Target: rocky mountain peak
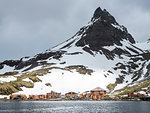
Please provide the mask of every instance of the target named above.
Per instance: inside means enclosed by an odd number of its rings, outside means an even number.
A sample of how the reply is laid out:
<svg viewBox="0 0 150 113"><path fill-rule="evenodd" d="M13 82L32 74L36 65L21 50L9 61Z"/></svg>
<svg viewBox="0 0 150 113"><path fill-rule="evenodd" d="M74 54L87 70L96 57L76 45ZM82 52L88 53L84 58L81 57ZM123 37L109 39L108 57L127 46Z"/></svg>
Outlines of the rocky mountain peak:
<svg viewBox="0 0 150 113"><path fill-rule="evenodd" d="M113 24L118 24L113 16L105 9L103 11L99 6L95 11L93 16L91 20L92 21L97 20L95 19L100 19L102 21L106 21Z"/></svg>
<svg viewBox="0 0 150 113"><path fill-rule="evenodd" d="M92 19L99 19L97 18L101 17L102 12L103 12L101 8L99 6L95 11L93 15Z"/></svg>
<svg viewBox="0 0 150 113"><path fill-rule="evenodd" d="M86 28L83 27L84 31L83 35L82 35L80 40L76 43L76 46L85 47L83 46L88 45L90 49L94 51L98 51L102 49L102 47L107 46L113 46L115 44L119 46L123 46L122 45L121 41L126 40L131 43L135 43L135 41L132 36L128 33L127 28L126 28L123 26L118 24L113 16L105 9L103 11L100 7L96 9L92 18L91 21L93 24L89 26Z"/></svg>

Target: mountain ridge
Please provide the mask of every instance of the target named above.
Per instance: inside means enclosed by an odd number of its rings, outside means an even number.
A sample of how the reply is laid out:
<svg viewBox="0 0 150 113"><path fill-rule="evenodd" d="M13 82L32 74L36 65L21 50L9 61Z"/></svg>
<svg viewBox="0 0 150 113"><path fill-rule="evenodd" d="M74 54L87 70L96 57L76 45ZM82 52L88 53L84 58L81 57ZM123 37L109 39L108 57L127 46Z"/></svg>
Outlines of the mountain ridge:
<svg viewBox="0 0 150 113"><path fill-rule="evenodd" d="M105 9L103 11L99 6L95 11L91 20L88 24L80 29L74 36L60 44L54 47L36 55L32 57L24 57L19 60L7 60L0 63L0 95L6 95L14 93L22 93L31 94L45 93L51 90L56 90L60 92L66 92L72 90L76 92L86 91L95 87L99 86L106 89L107 87L111 94L116 90L120 89L124 87L129 84L133 83L137 81L149 79L150 71L150 51L142 48L149 46L149 43L137 44L134 39L124 26L118 24L113 16ZM8 82L4 82L7 81L3 78L8 78L11 80ZM51 84L51 86L46 86L47 82Z"/></svg>

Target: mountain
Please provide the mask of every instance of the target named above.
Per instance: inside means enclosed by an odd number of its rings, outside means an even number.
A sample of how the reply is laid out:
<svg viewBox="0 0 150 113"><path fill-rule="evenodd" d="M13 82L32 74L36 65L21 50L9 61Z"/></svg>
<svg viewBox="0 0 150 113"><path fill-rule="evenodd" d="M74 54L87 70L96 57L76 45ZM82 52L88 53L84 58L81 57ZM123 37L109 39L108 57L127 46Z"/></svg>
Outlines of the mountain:
<svg viewBox="0 0 150 113"><path fill-rule="evenodd" d="M135 40L123 25L118 24L114 17L105 9L103 11L100 7L95 10L92 18L88 24L80 29L74 36L58 45L54 47L36 55L33 57L24 57L19 60L7 60L0 63L0 95L8 95L13 93L26 94L44 94L53 90L60 92L65 93L70 91L81 92L87 91L95 87L99 86L105 89L107 89L110 94L119 94L126 95L129 91L132 92L136 91L137 92L142 91L148 95L150 92L150 82L146 85L137 88L136 86L134 85L141 84L149 80L150 72L150 50L147 48L150 47L150 41L143 43L135 43ZM135 86L132 90L128 90L130 86Z"/></svg>

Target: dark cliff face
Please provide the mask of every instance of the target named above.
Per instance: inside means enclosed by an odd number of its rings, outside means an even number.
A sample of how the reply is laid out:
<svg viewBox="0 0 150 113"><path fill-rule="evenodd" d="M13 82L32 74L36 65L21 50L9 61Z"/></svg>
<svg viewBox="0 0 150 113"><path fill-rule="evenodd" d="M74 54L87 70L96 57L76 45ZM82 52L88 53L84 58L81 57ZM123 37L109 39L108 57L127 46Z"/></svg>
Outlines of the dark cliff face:
<svg viewBox="0 0 150 113"><path fill-rule="evenodd" d="M94 22L93 25L92 25L88 28L84 34L86 34L86 36L82 36L80 40L76 43L76 46L80 46L82 47L86 45L89 45L90 49L94 51L98 51L99 50L104 46L111 46L115 44L119 46L123 45L121 43L121 42L123 39L127 40L131 43L135 43L135 42L132 36L128 33L127 29L123 26L120 26L116 21L114 17L110 14L104 9L102 12L101 8L97 8L91 20L92 21ZM119 29L113 26L119 26L122 28L120 29ZM95 21L96 20L98 21Z"/></svg>

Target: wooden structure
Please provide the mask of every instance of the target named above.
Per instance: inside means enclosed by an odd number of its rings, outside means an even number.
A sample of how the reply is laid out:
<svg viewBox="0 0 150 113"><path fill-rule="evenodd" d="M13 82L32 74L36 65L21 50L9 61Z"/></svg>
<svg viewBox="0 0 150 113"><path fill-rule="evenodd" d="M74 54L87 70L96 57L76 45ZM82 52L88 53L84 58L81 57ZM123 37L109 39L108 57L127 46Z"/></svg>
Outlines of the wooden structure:
<svg viewBox="0 0 150 113"><path fill-rule="evenodd" d="M143 94L137 93L128 93L128 97L135 98L139 98L148 97L148 96Z"/></svg>
<svg viewBox="0 0 150 113"><path fill-rule="evenodd" d="M33 95L33 99L35 100L39 100L39 95Z"/></svg>
<svg viewBox="0 0 150 113"><path fill-rule="evenodd" d="M10 99L14 99L17 95L14 94L10 96Z"/></svg>
<svg viewBox="0 0 150 113"><path fill-rule="evenodd" d="M23 94L19 95L18 94L14 94L10 96L10 99L13 100L26 100L27 98L27 96Z"/></svg>
<svg viewBox="0 0 150 113"><path fill-rule="evenodd" d="M42 99L46 99L46 95L39 95L39 99L44 100Z"/></svg>
<svg viewBox="0 0 150 113"><path fill-rule="evenodd" d="M39 100L40 98L40 96L38 95L29 95L29 98L27 99L34 100Z"/></svg>
<svg viewBox="0 0 150 113"><path fill-rule="evenodd" d="M84 98L84 94L82 94L84 93L80 94L80 99Z"/></svg>
<svg viewBox="0 0 150 113"><path fill-rule="evenodd" d="M89 91L87 91L81 94L80 95L80 99L91 99L91 92Z"/></svg>
<svg viewBox="0 0 150 113"><path fill-rule="evenodd" d="M20 95L24 101L25 100L27 99L27 96L23 94Z"/></svg>
<svg viewBox="0 0 150 113"><path fill-rule="evenodd" d="M69 92L64 95L67 97L72 97L78 94L74 92Z"/></svg>
<svg viewBox="0 0 150 113"><path fill-rule="evenodd" d="M91 92L87 92L85 96L85 98L90 98L91 96Z"/></svg>
<svg viewBox="0 0 150 113"><path fill-rule="evenodd" d="M103 89L99 87L94 88L96 89L91 90L91 98L94 100L100 100L104 98L105 96L106 98L106 90Z"/></svg>
<svg viewBox="0 0 150 113"><path fill-rule="evenodd" d="M78 94L74 92L69 92L65 94L65 97L71 99L77 99L78 98Z"/></svg>
<svg viewBox="0 0 150 113"><path fill-rule="evenodd" d="M28 99L31 99L29 100L33 99L33 95L29 95Z"/></svg>
<svg viewBox="0 0 150 113"><path fill-rule="evenodd" d="M61 94L62 93L58 93L54 91L50 91L52 92L46 94L46 98L49 99L53 99L60 98Z"/></svg>

